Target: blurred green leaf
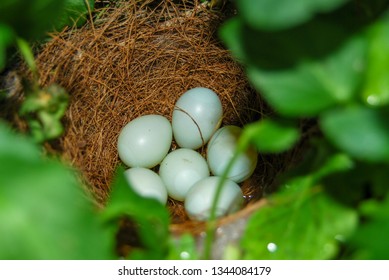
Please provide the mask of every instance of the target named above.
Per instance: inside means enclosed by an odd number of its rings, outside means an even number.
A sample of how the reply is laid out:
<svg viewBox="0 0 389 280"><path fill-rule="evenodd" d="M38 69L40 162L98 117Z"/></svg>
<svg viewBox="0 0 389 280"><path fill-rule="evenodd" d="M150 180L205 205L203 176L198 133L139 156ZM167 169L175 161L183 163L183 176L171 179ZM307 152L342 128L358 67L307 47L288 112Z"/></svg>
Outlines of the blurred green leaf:
<svg viewBox="0 0 389 280"><path fill-rule="evenodd" d="M302 63L295 68L289 70L274 72L262 71L257 68L248 68L248 76L254 84L273 107L282 114L290 116L314 116L337 103L343 103L352 99L355 94L361 79L361 72L359 67L362 63L364 48L363 42L359 40L355 40L345 46L337 53L322 61Z"/></svg>
<svg viewBox="0 0 389 280"><path fill-rule="evenodd" d="M330 20L317 20L292 30L270 33L257 31L245 26L242 20L235 18L227 23L221 31L221 36L238 60L245 64L248 77L255 87L276 111L286 116L314 116L337 103L345 103L353 99L360 85L365 61L366 42L361 36L348 37L352 34L343 27L338 25Z"/></svg>
<svg viewBox="0 0 389 280"><path fill-rule="evenodd" d="M0 3L0 71L4 68L6 61L6 51L14 42L16 38L21 38L29 41L44 38L46 32L56 30L60 31L66 26L80 26L85 23L88 13L94 9L94 0L31 0L27 1L23 0L2 0Z"/></svg>
<svg viewBox="0 0 389 280"><path fill-rule="evenodd" d="M325 187L326 192L339 202L354 207L358 207L364 200L373 198L379 200L383 199L389 191L387 183L389 180L388 166L385 164L373 164L359 161L355 161L352 168L332 175L325 178L323 183Z"/></svg>
<svg viewBox="0 0 389 280"><path fill-rule="evenodd" d="M6 64L7 56L7 48L13 44L15 40L15 37L13 31L9 26L5 25L0 22L0 72L3 70Z"/></svg>
<svg viewBox="0 0 389 280"><path fill-rule="evenodd" d="M366 78L362 91L362 95L367 104L377 106L387 105L389 102L389 56L388 57L389 49L389 14L388 14L371 27L368 31L367 37L369 41L368 60Z"/></svg>
<svg viewBox="0 0 389 280"><path fill-rule="evenodd" d="M198 259L198 254L197 249L196 242L194 238L191 234L187 233L185 233L178 237L172 237L173 239L171 241L169 248L169 254L167 258L167 259L174 260L194 260Z"/></svg>
<svg viewBox="0 0 389 280"><path fill-rule="evenodd" d="M359 159L372 162L389 161L389 124L387 121L389 118L389 111L385 108L377 110L359 105L352 106L330 110L324 114L321 118L320 124L325 134L332 143L342 150Z"/></svg>
<svg viewBox="0 0 389 280"><path fill-rule="evenodd" d="M36 66L34 54L30 46L29 42L28 42L20 37L16 39L16 43L18 47L18 49L25 62L29 68L29 69L33 74L37 78L38 73L37 66Z"/></svg>
<svg viewBox="0 0 389 280"><path fill-rule="evenodd" d="M300 135L298 129L293 125L275 121L269 119L266 119L247 125L244 130L244 134L247 134L251 141L255 145L259 152L264 153L279 153L287 150L291 148L298 140Z"/></svg>
<svg viewBox="0 0 389 280"><path fill-rule="evenodd" d="M41 38L45 36L45 32L55 29L60 30L66 26L79 26L85 23L89 11L93 11L94 7L94 0L31 0L27 1L23 0L2 0L0 3L0 24L5 25L14 30L17 36L28 40Z"/></svg>
<svg viewBox="0 0 389 280"><path fill-rule="evenodd" d="M250 259L331 259L338 253L340 244L355 230L358 218L355 210L346 207L330 197L324 190L322 183L323 179L330 176L352 170L355 164L345 155L339 154L327 157L319 167L308 175L292 178L283 185L282 189L268 198L268 204L252 215L247 226L242 242L242 246L246 253L245 258Z"/></svg>
<svg viewBox="0 0 389 280"><path fill-rule="evenodd" d="M305 176L309 174L314 174L318 172L324 172L319 170L326 165L327 161L331 158L334 153L336 153L336 149L325 139L317 135L312 135L306 140L306 144L304 145L304 149L300 151L301 158L292 165L278 177L279 185L283 185L287 183L291 178L296 178ZM319 173L316 177L320 177Z"/></svg>
<svg viewBox="0 0 389 280"><path fill-rule="evenodd" d="M389 195L383 202L371 201L367 201L360 207L365 221L351 239L350 244L353 251L353 258L358 259L386 260L389 259L389 243L386 241L389 234Z"/></svg>
<svg viewBox="0 0 389 280"><path fill-rule="evenodd" d="M355 164L349 156L345 154L339 153L341 154L334 154L329 157L320 167L316 172L312 172L313 179L317 181L321 180L326 177L335 173L342 173L345 171L352 170L350 169L354 168Z"/></svg>
<svg viewBox="0 0 389 280"><path fill-rule="evenodd" d="M32 135L36 142L42 142L57 138L62 134L64 129L61 120L65 113L68 105L69 97L65 89L56 84L52 84L47 87L42 89L38 87L32 86L30 88L26 88L26 97L21 106L19 113L22 116L26 118Z"/></svg>
<svg viewBox="0 0 389 280"><path fill-rule="evenodd" d="M64 10L59 18L58 17L54 26L58 30L60 30L66 26L75 26L79 27L86 23L88 13L94 10L94 6L95 0L65 0L64 6Z"/></svg>
<svg viewBox="0 0 389 280"><path fill-rule="evenodd" d="M15 31L18 36L27 39L34 39L41 38L44 34L44 32L50 30L55 25L58 18L63 11L65 0L31 0L27 1L23 0L2 0L0 3L0 23L7 25Z"/></svg>
<svg viewBox="0 0 389 280"><path fill-rule="evenodd" d="M285 28L289 28L302 23L310 19L316 15L314 14L328 12L335 9L349 1L347 0L302 0L298 1L288 0L280 0L276 1L272 0L238 0L237 4L239 11L248 23L250 25L254 28L269 30L277 30Z"/></svg>
<svg viewBox="0 0 389 280"><path fill-rule="evenodd" d="M291 29L273 32L268 32L256 30L245 24L244 19L239 17L235 17L226 22L220 29L220 36L234 55L246 65L254 66L264 70L285 70L289 68L294 67L299 63L313 61L322 59L330 55L340 47L347 39L351 35L352 31L345 27L343 22L337 22L331 19L320 18L308 23Z"/></svg>
<svg viewBox="0 0 389 280"><path fill-rule="evenodd" d="M133 253L133 256L129 256L130 258L151 259L161 259L165 257L168 252L169 240L169 227L170 219L168 211L164 205L154 199L146 198L140 196L130 188L124 176L124 167L119 167L116 173L115 180L113 184L109 200L103 213L104 219L108 222L115 222L124 216L131 218L139 227L139 233L144 249Z"/></svg>
<svg viewBox="0 0 389 280"><path fill-rule="evenodd" d="M29 141L13 133L4 123L0 123L0 219L2 223L0 230L0 259L110 259L114 257L112 232L104 226L96 210L76 179L75 173L58 162L40 157L39 149Z"/></svg>
<svg viewBox="0 0 389 280"><path fill-rule="evenodd" d="M6 125L1 119L0 122L0 131L1 135L0 140L0 154L1 158L14 158L15 160L24 161L28 162L39 161L40 152L39 151L38 146L31 143L24 138L20 136L15 135L11 128Z"/></svg>
<svg viewBox="0 0 389 280"><path fill-rule="evenodd" d="M246 259L331 259L338 253L340 241L345 240L355 230L357 223L357 216L356 212L343 206L332 199L319 187L314 185L314 181L309 177L303 177L290 182L283 191L270 197L268 204L252 215L246 229L242 243Z"/></svg>

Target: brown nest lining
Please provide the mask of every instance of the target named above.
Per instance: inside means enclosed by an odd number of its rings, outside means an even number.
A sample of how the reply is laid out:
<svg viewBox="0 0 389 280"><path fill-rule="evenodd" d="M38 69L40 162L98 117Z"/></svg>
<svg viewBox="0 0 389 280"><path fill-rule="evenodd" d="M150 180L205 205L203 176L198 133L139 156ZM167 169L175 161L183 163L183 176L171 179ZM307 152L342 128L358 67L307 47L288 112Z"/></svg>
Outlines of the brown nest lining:
<svg viewBox="0 0 389 280"><path fill-rule="evenodd" d="M224 112L223 125L233 124L241 126L260 118L268 113L266 106L250 86L241 67L232 58L230 54L219 42L216 35L220 24L224 19L220 14L210 11L203 5L197 2L182 1L180 5L170 1L150 1L132 1L120 3L117 7L101 10L99 18L79 29L66 31L55 35L51 41L44 46L37 56L37 61L41 76L41 84L46 85L55 82L67 89L71 96L70 105L65 117L66 132L50 149L59 152L63 158L81 171L82 178L99 204L103 205L109 195L110 187L115 170L120 163L116 147L118 135L125 124L137 117L148 114L159 114L171 119L174 105L181 94L194 87L206 87L215 91L222 101ZM261 156L254 176L241 185L248 202L260 200L264 188L271 185L276 174L284 168L290 160L283 156L271 157ZM196 231L198 224L187 220L182 204L169 199L168 206L172 215L172 230L177 231Z"/></svg>

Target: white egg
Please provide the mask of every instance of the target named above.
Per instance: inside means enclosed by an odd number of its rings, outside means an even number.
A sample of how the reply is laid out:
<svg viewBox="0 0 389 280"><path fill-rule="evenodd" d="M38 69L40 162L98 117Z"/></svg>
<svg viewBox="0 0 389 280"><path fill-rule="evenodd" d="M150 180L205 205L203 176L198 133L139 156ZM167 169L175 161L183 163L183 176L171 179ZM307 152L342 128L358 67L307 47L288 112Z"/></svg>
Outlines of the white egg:
<svg viewBox="0 0 389 280"><path fill-rule="evenodd" d="M217 130L209 142L207 148L207 159L212 175L221 176L226 169L236 150L238 141L242 133L241 127L229 125L231 126L225 126ZM230 179L238 183L242 182L251 176L256 168L258 155L254 147L250 146L247 150L238 157L234 163L227 176Z"/></svg>
<svg viewBox="0 0 389 280"><path fill-rule="evenodd" d="M122 130L119 135L117 144L119 156L123 163L130 167L142 167L151 168L159 164L167 154L171 146L172 138L172 128L168 119L159 115L146 115L137 118L128 123Z"/></svg>
<svg viewBox="0 0 389 280"><path fill-rule="evenodd" d="M189 189L198 181L210 175L210 173L207 162L199 153L191 149L181 148L169 153L161 163L160 165L159 174L166 186L169 196L179 201L183 201L184 200Z"/></svg>
<svg viewBox="0 0 389 280"><path fill-rule="evenodd" d="M211 176L199 181L192 186L188 193L184 204L186 212L191 219L201 221L209 220L213 201L215 197L217 188L221 178L217 176ZM226 215L231 214L239 210L242 206L244 201L243 194L239 186L234 182L228 179L224 183L216 208L216 217L220 217Z"/></svg>
<svg viewBox="0 0 389 280"><path fill-rule="evenodd" d="M134 167L126 170L124 174L131 188L137 193L141 196L149 198L153 198L157 200L163 204L166 204L168 195L167 196L167 191L165 186L162 180L157 173L149 169L145 168L138 167Z"/></svg>
<svg viewBox="0 0 389 280"><path fill-rule="evenodd" d="M215 92L206 88L198 87L187 91L176 102L172 117L172 125L174 138L178 145L184 148L195 149L199 148L208 142L212 135L217 129L220 126L223 114L222 104L219 98Z"/></svg>

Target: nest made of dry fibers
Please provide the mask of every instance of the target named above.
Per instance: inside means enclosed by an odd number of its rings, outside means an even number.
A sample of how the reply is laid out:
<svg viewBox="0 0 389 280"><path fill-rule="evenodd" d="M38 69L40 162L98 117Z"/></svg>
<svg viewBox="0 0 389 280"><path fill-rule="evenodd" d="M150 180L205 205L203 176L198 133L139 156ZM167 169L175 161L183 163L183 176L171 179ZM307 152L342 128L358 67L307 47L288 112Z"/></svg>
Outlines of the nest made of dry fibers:
<svg viewBox="0 0 389 280"><path fill-rule="evenodd" d="M174 105L181 94L194 87L207 87L216 92L222 101L224 112L223 125L231 124L242 126L271 113L255 91L251 88L241 67L217 39L217 30L228 13L211 11L204 5L196 1L149 1L119 1L116 5L96 11L93 19L81 28L65 30L58 34L54 34L52 39L40 49L36 59L40 73L40 82L42 86L57 83L64 87L70 94L70 105L64 118L65 134L56 142L46 146L50 151L58 153L80 171L82 179L92 194L97 203L103 206L108 196L115 171L120 162L117 151L117 140L120 130L130 121L139 116L149 114L159 114L171 119ZM272 184L277 173L284 169L293 156L289 155L266 157L260 155L258 166L253 176L241 186L247 202L260 200L264 190ZM170 199L168 205L172 218L172 227L192 231L198 230L197 223L189 221L181 203Z"/></svg>

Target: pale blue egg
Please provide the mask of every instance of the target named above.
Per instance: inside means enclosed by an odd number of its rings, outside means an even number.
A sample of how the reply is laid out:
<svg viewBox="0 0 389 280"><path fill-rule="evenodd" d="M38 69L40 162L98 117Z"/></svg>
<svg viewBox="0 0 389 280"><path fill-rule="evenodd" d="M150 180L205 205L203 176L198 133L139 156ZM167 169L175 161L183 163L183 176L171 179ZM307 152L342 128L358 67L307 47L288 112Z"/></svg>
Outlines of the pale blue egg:
<svg viewBox="0 0 389 280"><path fill-rule="evenodd" d="M186 199L184 204L186 212L192 220L205 221L209 219L211 214L212 205L216 194L217 188L220 182L221 178L217 176L210 176L195 183L187 194ZM224 182L216 208L216 218L231 214L240 210L244 201L243 194L238 184L228 179L227 178Z"/></svg>
<svg viewBox="0 0 389 280"><path fill-rule="evenodd" d="M193 150L184 148L181 148L170 152L160 164L159 174L166 186L169 196L179 201L184 201L187 193L196 182L210 175L210 172L206 160L197 152Z"/></svg>
<svg viewBox="0 0 389 280"><path fill-rule="evenodd" d="M176 102L172 117L172 126L174 138L177 144L182 148L197 149L199 148L208 142L212 135L220 126L223 115L223 110L221 102L217 94L209 88L198 87L189 90L182 95Z"/></svg>
<svg viewBox="0 0 389 280"><path fill-rule="evenodd" d="M152 168L160 163L170 150L172 139L172 128L168 119L159 115L144 115L133 120L124 127L120 133L117 145L119 156L123 163L130 167L141 167Z"/></svg>
<svg viewBox="0 0 389 280"><path fill-rule="evenodd" d="M242 133L241 127L229 125L231 126L224 126L216 131L210 140L207 146L207 159L212 175L220 176L223 174L236 151L239 139ZM249 146L247 150L245 151L238 157L227 175L228 178L238 183L242 182L250 177L253 173L257 164L258 155L254 147Z"/></svg>
<svg viewBox="0 0 389 280"><path fill-rule="evenodd" d="M135 167L133 168L127 169L124 173L127 181L132 189L138 194L143 197L152 198L158 200L161 204L166 204L168 196L166 188L162 180L158 174L151 170L146 168Z"/></svg>

